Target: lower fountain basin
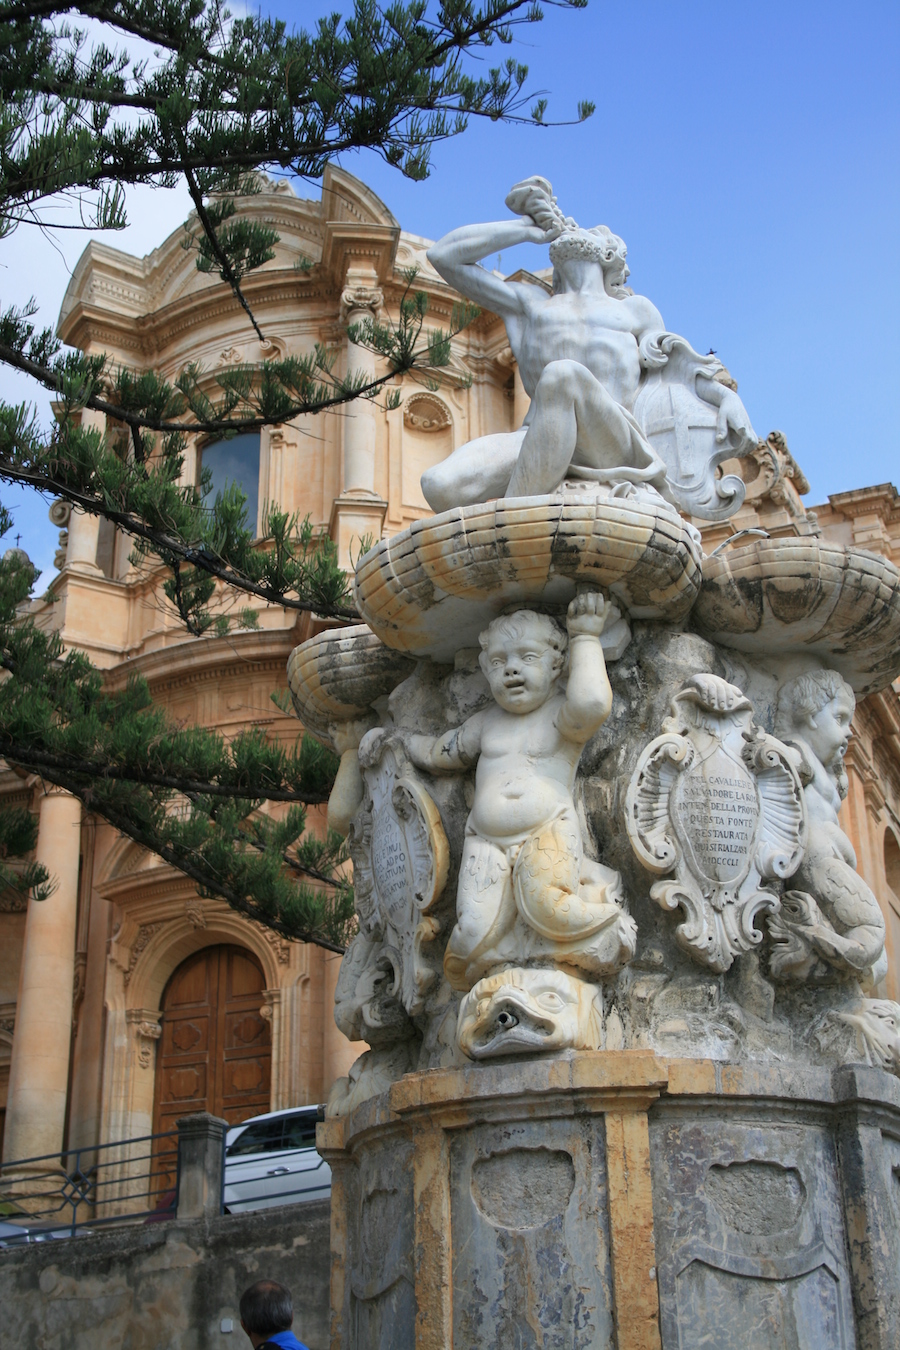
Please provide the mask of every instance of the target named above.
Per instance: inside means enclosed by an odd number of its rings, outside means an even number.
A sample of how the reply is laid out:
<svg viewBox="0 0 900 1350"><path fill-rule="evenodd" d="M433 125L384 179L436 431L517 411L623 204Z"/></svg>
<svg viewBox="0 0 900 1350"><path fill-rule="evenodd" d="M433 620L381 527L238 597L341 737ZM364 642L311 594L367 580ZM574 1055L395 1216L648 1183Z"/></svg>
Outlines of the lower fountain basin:
<svg viewBox="0 0 900 1350"><path fill-rule="evenodd" d="M332 745L331 729L335 723L345 723L364 717L376 700L391 691L413 672L414 662L403 655L386 647L365 624L339 629L326 630L294 649L288 661L287 672L292 698L299 717L308 730L321 741Z"/></svg>
<svg viewBox="0 0 900 1350"><path fill-rule="evenodd" d="M782 656L812 656L840 672L860 696L885 687L900 673L900 572L890 561L874 553L809 537L759 540L704 558L702 587L692 615L696 629L711 641L744 652Z"/></svg>

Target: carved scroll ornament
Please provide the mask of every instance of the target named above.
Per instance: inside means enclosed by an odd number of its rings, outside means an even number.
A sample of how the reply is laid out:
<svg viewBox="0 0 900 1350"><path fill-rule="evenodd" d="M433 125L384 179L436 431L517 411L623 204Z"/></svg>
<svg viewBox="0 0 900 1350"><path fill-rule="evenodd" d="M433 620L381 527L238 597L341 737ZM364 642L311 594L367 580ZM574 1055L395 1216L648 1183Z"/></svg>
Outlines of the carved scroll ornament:
<svg viewBox="0 0 900 1350"><path fill-rule="evenodd" d="M681 909L685 915L676 932L677 942L699 963L719 973L728 969L736 956L759 945L762 935L755 925L758 915L777 906L778 894L765 883L789 878L800 863L806 838L806 814L801 784L786 746L752 725L752 706L739 689L714 675L694 675L675 697L665 729L643 752L631 781L626 802L626 825L635 854L650 872L675 876L652 884L651 897L665 910Z"/></svg>

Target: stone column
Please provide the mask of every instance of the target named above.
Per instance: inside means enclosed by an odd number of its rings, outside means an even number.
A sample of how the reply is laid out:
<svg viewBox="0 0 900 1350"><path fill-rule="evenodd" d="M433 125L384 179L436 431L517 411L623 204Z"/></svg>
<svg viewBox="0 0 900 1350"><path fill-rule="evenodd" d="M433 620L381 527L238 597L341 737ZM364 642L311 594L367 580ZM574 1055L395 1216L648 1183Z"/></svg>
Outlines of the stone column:
<svg viewBox="0 0 900 1350"><path fill-rule="evenodd" d="M79 571L100 574L101 570L96 562L99 532L99 516L87 514L77 507L72 510L69 521L68 532L68 544L66 552L66 565Z"/></svg>
<svg viewBox="0 0 900 1350"><path fill-rule="evenodd" d="M500 365L512 371L513 380L513 396L512 423L513 429L520 429L530 408L531 400L524 387L517 361L510 347L506 345L498 355L497 359Z"/></svg>
<svg viewBox="0 0 900 1350"><path fill-rule="evenodd" d="M513 367L514 383L514 392L513 399L514 405L513 418L515 429L521 427L530 408L531 400L523 385L518 365L514 363Z"/></svg>
<svg viewBox="0 0 900 1350"><path fill-rule="evenodd" d="M343 430L343 474L342 491L332 507L330 532L337 545L341 565L348 568L359 552L360 540L367 535L380 539L387 504L375 490L376 462L376 409L368 399L359 398L339 409ZM383 303L383 294L377 284L377 274L371 268L348 271L341 301L341 316L348 329L363 324L376 317ZM345 368L347 375L361 375L367 380L375 377L376 360L374 352L352 341L348 330L346 342Z"/></svg>
<svg viewBox="0 0 900 1350"><path fill-rule="evenodd" d="M76 924L82 811L80 800L55 790L42 797L36 860L45 865L57 884L52 896L41 902L29 901L19 986L4 1142L4 1161L55 1153L63 1148L72 1022Z"/></svg>
<svg viewBox="0 0 900 1350"><path fill-rule="evenodd" d="M376 432L374 407L369 400L360 399L345 406L342 413L344 429L343 462L343 493L365 491L375 494L375 448ZM370 380L375 377L376 369L375 353L352 340L349 330L376 318L383 303L383 296L374 272L347 275L347 285L341 300L342 318L348 329L346 344L346 373Z"/></svg>
<svg viewBox="0 0 900 1350"><path fill-rule="evenodd" d="M88 514L77 507L72 507L68 523L68 538L66 554L66 563L67 567L100 575L101 571L96 561L100 520L99 516ZM102 435L105 431L106 419L104 414L85 409L81 415L81 426L86 429L95 430Z"/></svg>

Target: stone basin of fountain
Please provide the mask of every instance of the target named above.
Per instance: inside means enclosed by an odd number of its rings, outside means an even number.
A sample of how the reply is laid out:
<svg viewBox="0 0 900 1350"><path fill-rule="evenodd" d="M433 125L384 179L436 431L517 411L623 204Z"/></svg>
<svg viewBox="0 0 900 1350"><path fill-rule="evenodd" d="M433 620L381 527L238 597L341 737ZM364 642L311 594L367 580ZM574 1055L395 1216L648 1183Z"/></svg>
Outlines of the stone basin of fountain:
<svg viewBox="0 0 900 1350"><path fill-rule="evenodd" d="M900 572L888 559L870 552L810 537L763 539L722 551L704 559L702 585L692 614L693 626L707 639L738 651L784 657L813 657L839 672L860 696L889 685L900 662Z"/></svg>
<svg viewBox="0 0 900 1350"><path fill-rule="evenodd" d="M358 611L381 640L393 649L451 664L459 649L478 645L478 635L497 614L517 605L564 610L580 583L606 590L625 616L680 622L690 610L700 586L700 551L693 529L661 498L645 493L616 497L603 488L580 489L543 497L500 500L453 510L416 522L403 532L381 542L360 560L355 576ZM620 656L631 634L625 617L604 633L603 644L609 660Z"/></svg>
<svg viewBox="0 0 900 1350"><path fill-rule="evenodd" d="M365 624L334 630L326 630L293 649L287 665L288 682L298 715L306 728L318 739L329 745L333 745L332 730L335 723L348 723L365 716L378 698L389 693L413 671L415 662L385 646Z"/></svg>

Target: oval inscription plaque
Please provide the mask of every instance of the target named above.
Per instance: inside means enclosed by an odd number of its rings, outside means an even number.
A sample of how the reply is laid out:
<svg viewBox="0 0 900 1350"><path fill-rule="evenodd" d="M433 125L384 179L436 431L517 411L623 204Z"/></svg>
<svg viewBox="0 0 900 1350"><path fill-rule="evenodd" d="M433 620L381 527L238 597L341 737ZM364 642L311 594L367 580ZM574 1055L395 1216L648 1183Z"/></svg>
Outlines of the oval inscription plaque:
<svg viewBox="0 0 900 1350"><path fill-rule="evenodd" d="M755 779L746 767L719 745L678 778L672 791L671 814L679 840L692 859L700 875L715 883L736 884L748 873L753 859L760 817L759 797Z"/></svg>

